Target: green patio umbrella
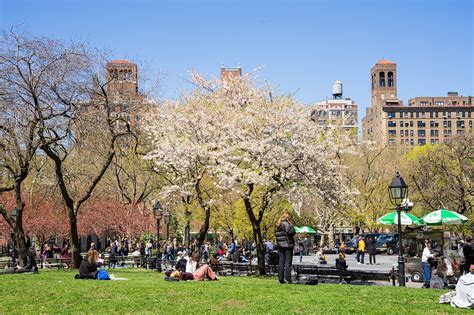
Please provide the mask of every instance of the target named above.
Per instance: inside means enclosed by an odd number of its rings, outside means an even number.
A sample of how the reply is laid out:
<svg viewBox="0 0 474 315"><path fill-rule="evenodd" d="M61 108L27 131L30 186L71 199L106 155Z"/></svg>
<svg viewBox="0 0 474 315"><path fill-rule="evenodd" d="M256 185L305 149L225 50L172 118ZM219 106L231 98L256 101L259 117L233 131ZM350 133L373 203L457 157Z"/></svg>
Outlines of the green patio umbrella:
<svg viewBox="0 0 474 315"><path fill-rule="evenodd" d="M393 211L383 216L376 221L380 224L390 225L394 225L398 224L398 216L396 211ZM415 216L406 212L402 211L401 214L401 224L404 225L421 225L420 220Z"/></svg>
<svg viewBox="0 0 474 315"><path fill-rule="evenodd" d="M454 224L461 224L469 221L469 219L463 215L456 212L450 211L445 209L441 209L436 211L431 212L423 216L420 220L424 223L428 225L433 225Z"/></svg>
<svg viewBox="0 0 474 315"><path fill-rule="evenodd" d="M295 232L298 233L304 233L315 234L316 232L313 228L306 226L302 226L304 227L295 227Z"/></svg>

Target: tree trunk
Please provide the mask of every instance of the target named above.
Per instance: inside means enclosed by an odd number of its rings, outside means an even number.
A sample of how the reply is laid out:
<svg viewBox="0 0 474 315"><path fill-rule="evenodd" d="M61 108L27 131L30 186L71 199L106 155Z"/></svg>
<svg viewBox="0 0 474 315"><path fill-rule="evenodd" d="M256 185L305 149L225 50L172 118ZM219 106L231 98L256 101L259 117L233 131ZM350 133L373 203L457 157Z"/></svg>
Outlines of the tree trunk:
<svg viewBox="0 0 474 315"><path fill-rule="evenodd" d="M19 266L25 266L26 262L26 258L27 250L24 232L22 227L17 225L16 224L15 233L15 238L18 255L19 263L18 261Z"/></svg>
<svg viewBox="0 0 474 315"><path fill-rule="evenodd" d="M330 230L328 237L328 245L329 249L335 248L334 247L334 224L330 224L329 227L329 232Z"/></svg>
<svg viewBox="0 0 474 315"><path fill-rule="evenodd" d="M70 209L68 209L69 220L70 226L70 245L71 255L72 259L71 264L74 268L79 268L82 261L82 257L80 254L81 250L80 241L78 234L77 221L77 217L74 213L74 210Z"/></svg>
<svg viewBox="0 0 474 315"><path fill-rule="evenodd" d="M252 227L253 231L254 239L256 243L257 249L258 268L260 276L261 275L265 275L266 274L265 261L265 247L264 245L260 227L256 222L252 223Z"/></svg>
<svg viewBox="0 0 474 315"><path fill-rule="evenodd" d="M204 243L209 229L210 215L210 208L209 206L205 206L205 218L204 222L201 226L198 239L198 248L199 250Z"/></svg>
<svg viewBox="0 0 474 315"><path fill-rule="evenodd" d="M253 184L250 183L248 192L244 198L244 202L247 214L252 226L252 229L257 249L258 269L260 275L266 275L265 260L265 248L263 242L260 225L260 221L254 215L252 206L250 200L250 196L253 190ZM263 217L263 211L262 214Z"/></svg>

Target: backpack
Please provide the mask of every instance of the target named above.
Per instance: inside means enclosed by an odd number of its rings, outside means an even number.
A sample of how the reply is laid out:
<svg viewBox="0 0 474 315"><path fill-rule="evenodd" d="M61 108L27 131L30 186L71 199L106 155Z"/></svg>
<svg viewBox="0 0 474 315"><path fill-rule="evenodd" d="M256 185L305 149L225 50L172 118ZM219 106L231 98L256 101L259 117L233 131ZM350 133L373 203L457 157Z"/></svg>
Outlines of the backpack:
<svg viewBox="0 0 474 315"><path fill-rule="evenodd" d="M105 269L100 269L97 274L97 279L100 280L110 280L110 277L108 273Z"/></svg>

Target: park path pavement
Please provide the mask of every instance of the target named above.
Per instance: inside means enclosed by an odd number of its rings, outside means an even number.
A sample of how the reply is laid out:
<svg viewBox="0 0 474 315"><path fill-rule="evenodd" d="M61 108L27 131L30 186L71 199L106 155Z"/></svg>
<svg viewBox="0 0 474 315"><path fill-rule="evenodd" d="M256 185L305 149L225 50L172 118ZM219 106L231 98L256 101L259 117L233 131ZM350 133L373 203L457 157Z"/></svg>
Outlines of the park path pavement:
<svg viewBox="0 0 474 315"><path fill-rule="evenodd" d="M346 255L346 259L349 269L356 270L363 270L386 271L390 271L397 263L398 255L388 255L384 254L376 255L376 265L369 265L369 256L365 255L364 264L357 264L356 258L355 254L350 254ZM301 264L316 264L316 255L304 255ZM329 267L335 265L335 261L338 256L337 254L326 254ZM407 287L421 288L422 283L418 283L410 281L409 280L406 284ZM293 264L300 264L300 257L296 255L293 258ZM392 285L385 281L384 283L377 283L383 285Z"/></svg>

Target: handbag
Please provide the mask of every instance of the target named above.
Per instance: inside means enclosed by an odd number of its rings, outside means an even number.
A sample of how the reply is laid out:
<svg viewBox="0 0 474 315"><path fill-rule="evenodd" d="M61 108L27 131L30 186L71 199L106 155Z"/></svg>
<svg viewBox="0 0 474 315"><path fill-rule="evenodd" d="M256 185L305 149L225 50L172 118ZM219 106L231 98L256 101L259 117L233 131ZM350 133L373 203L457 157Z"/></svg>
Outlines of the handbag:
<svg viewBox="0 0 474 315"><path fill-rule="evenodd" d="M100 269L97 274L97 279L100 280L110 280L110 277L108 273L105 269Z"/></svg>

